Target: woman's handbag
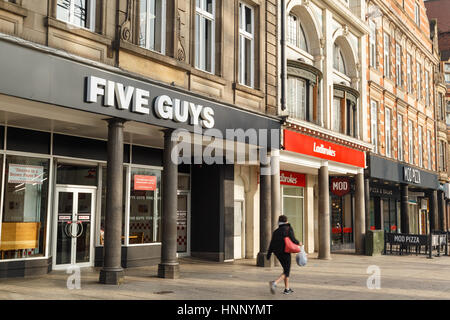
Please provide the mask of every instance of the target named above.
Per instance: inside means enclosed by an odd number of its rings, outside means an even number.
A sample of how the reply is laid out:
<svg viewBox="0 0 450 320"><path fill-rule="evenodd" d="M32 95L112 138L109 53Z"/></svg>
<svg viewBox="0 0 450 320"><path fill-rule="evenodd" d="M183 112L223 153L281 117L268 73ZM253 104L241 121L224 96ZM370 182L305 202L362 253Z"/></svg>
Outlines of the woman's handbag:
<svg viewBox="0 0 450 320"><path fill-rule="evenodd" d="M291 240L287 235L284 239L285 245L285 252L288 253L296 253L300 252L300 247L291 241Z"/></svg>
<svg viewBox="0 0 450 320"><path fill-rule="evenodd" d="M307 263L307 256L304 250L304 246L301 246L301 249L299 253L297 253L296 257L296 261L299 266L305 266Z"/></svg>

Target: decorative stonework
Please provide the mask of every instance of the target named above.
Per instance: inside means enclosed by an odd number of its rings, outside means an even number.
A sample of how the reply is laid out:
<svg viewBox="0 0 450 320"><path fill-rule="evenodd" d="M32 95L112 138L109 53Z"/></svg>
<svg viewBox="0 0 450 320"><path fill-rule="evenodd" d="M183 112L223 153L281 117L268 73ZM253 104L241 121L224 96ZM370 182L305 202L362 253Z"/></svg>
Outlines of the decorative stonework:
<svg viewBox="0 0 450 320"><path fill-rule="evenodd" d="M127 0L127 10L125 14L125 21L121 24L120 29L120 35L121 39L130 42L132 41L131 15L132 9L133 0Z"/></svg>
<svg viewBox="0 0 450 320"><path fill-rule="evenodd" d="M178 43L178 47L177 54L176 58L180 61L183 61L183 63L186 59L186 55L184 45L184 38L182 37L181 30L181 18L179 10L177 10L176 25L177 23L176 31L176 35Z"/></svg>

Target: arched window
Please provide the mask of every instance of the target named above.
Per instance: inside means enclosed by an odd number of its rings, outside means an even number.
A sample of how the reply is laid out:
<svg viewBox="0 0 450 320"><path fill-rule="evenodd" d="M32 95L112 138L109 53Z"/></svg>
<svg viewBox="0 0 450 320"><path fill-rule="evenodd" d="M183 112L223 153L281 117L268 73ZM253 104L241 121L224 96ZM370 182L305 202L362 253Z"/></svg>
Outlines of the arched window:
<svg viewBox="0 0 450 320"><path fill-rule="evenodd" d="M308 45L306 35L303 28L299 18L296 16L292 14L290 14L288 18L288 24L287 33L288 31L287 39L288 43L307 52L308 52Z"/></svg>
<svg viewBox="0 0 450 320"><path fill-rule="evenodd" d="M346 69L345 61L341 49L339 45L335 43L334 45L333 56L333 65L334 69L335 69L341 73L346 74L347 74Z"/></svg>

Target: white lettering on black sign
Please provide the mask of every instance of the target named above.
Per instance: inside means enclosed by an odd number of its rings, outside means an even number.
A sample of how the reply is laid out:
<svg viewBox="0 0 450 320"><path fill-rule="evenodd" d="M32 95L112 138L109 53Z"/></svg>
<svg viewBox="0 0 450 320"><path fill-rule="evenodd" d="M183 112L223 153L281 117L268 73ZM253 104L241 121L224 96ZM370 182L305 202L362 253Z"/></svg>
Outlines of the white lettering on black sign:
<svg viewBox="0 0 450 320"><path fill-rule="evenodd" d="M129 110L134 113L145 115L150 115L150 110L149 101L150 95L149 91L124 85L120 83L93 76L87 77L87 87L86 102L93 103L97 103L98 96L104 96L103 106L108 107L116 107L121 110ZM181 101L180 99L172 98L166 95L162 95L157 97L153 106L156 116L161 119L170 120L181 123L188 123L191 125L200 125L205 128L210 129L215 126L214 111L211 107L206 107L187 101Z"/></svg>
<svg viewBox="0 0 450 320"><path fill-rule="evenodd" d="M408 167L404 167L404 180L411 183L419 184L421 183L421 179L420 172L419 170Z"/></svg>

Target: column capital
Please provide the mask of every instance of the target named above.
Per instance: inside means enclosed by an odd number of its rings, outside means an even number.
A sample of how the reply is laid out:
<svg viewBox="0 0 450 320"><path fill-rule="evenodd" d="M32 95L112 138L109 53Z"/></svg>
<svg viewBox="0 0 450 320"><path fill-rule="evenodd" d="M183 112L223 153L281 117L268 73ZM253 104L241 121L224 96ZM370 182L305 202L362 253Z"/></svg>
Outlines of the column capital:
<svg viewBox="0 0 450 320"><path fill-rule="evenodd" d="M110 119L106 119L104 120L108 122L108 125L119 125L123 126L124 123L128 121L129 120L127 120L120 118L108 118Z"/></svg>

